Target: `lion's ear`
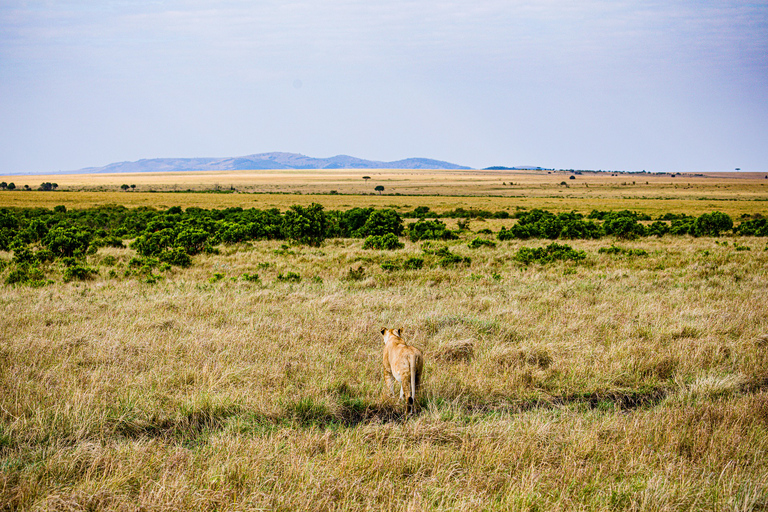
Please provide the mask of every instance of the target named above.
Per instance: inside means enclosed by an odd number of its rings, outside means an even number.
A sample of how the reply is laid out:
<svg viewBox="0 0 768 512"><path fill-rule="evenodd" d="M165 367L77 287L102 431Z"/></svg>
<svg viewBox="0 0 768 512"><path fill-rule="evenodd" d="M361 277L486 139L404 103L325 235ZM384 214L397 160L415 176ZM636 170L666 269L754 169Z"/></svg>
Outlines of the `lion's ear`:
<svg viewBox="0 0 768 512"><path fill-rule="evenodd" d="M386 331L386 328L384 327L382 327L381 332L382 336Z"/></svg>
<svg viewBox="0 0 768 512"><path fill-rule="evenodd" d="M400 337L401 335L401 329L399 328L394 331L397 336Z"/></svg>

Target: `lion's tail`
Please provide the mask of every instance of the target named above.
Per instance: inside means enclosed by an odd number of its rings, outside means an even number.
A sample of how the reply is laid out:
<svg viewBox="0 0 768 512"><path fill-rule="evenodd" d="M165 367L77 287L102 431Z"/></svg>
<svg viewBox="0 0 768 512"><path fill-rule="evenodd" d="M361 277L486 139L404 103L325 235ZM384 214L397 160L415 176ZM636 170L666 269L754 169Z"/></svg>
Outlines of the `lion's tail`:
<svg viewBox="0 0 768 512"><path fill-rule="evenodd" d="M413 405L416 393L416 377L417 379L416 355L411 353L409 357L410 369L410 383L411 391L408 401L410 405Z"/></svg>

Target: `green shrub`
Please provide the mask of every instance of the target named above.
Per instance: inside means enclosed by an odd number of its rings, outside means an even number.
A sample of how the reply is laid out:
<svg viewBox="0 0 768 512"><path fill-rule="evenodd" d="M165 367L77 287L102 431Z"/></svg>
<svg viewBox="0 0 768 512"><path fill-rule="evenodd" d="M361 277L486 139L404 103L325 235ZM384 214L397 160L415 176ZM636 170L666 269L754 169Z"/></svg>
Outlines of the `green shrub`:
<svg viewBox="0 0 768 512"><path fill-rule="evenodd" d="M653 236L662 237L670 231L669 225L665 222L657 220L647 227L646 232L647 236Z"/></svg>
<svg viewBox="0 0 768 512"><path fill-rule="evenodd" d="M514 258L518 261L526 264L535 263L545 264L550 262L564 260L579 261L586 258L586 253L583 251L576 251L566 244L561 245L554 242L545 247L533 248L523 247L516 253Z"/></svg>
<svg viewBox="0 0 768 512"><path fill-rule="evenodd" d="M397 236L391 233L383 235L372 235L367 237L363 245L363 249L395 250L403 248L404 244L400 242Z"/></svg>
<svg viewBox="0 0 768 512"><path fill-rule="evenodd" d="M283 218L283 231L286 237L299 243L315 246L319 246L325 239L328 225L328 220L323 210L323 206L314 202L307 208L297 205L292 206L285 214Z"/></svg>
<svg viewBox="0 0 768 512"><path fill-rule="evenodd" d="M73 280L87 280L91 279L96 275L98 275L98 270L96 269L79 264L66 266L66 267L63 273L63 279L65 282L69 282Z"/></svg>
<svg viewBox="0 0 768 512"><path fill-rule="evenodd" d="M624 216L620 215L612 215L604 221L603 228L606 234L615 236L620 239L634 239L645 234L645 227L637 221L635 216L628 215Z"/></svg>
<svg viewBox="0 0 768 512"><path fill-rule="evenodd" d="M171 249L163 251L158 255L158 259L163 262L185 268L191 266L192 262L192 258L183 247L175 247Z"/></svg>
<svg viewBox="0 0 768 512"><path fill-rule="evenodd" d="M260 278L258 274L255 274L243 273L241 277L243 280L251 282L257 282L261 279Z"/></svg>
<svg viewBox="0 0 768 512"><path fill-rule="evenodd" d="M418 222L409 224L408 229L410 240L414 242L425 240L450 240L458 238L452 231L447 229L444 222L437 220L419 220Z"/></svg>
<svg viewBox="0 0 768 512"><path fill-rule="evenodd" d="M403 221L400 215L394 209L385 209L381 210L376 210L371 213L366 220L363 226L355 232L355 236L361 237L376 236L382 236L390 234L397 236L401 236L404 230L403 225Z"/></svg>
<svg viewBox="0 0 768 512"><path fill-rule="evenodd" d="M277 279L278 281L287 282L300 282L301 278L299 274L294 272L286 272L288 273L284 275L281 273L278 274Z"/></svg>
<svg viewBox="0 0 768 512"><path fill-rule="evenodd" d="M751 219L741 222L735 230L736 233L743 236L768 236L768 218L759 216L757 218Z"/></svg>
<svg viewBox="0 0 768 512"><path fill-rule="evenodd" d="M42 286L52 281L46 281L44 272L36 266L28 265L23 265L17 267L10 271L4 282L8 285L26 285L34 287Z"/></svg>
<svg viewBox="0 0 768 512"><path fill-rule="evenodd" d="M399 264L395 261L386 261L381 264L381 268L386 271L391 271L398 270L401 268Z"/></svg>
<svg viewBox="0 0 768 512"><path fill-rule="evenodd" d="M221 280L224 279L225 275L224 273L218 273L218 272L213 274L213 276L209 278L209 282L212 284Z"/></svg>
<svg viewBox="0 0 768 512"><path fill-rule="evenodd" d="M405 260L403 264L403 268L409 270L417 270L422 268L424 263L423 258L416 257L412 257Z"/></svg>
<svg viewBox="0 0 768 512"><path fill-rule="evenodd" d="M42 240L43 245L54 254L57 256L72 256L85 254L89 246L91 237L90 233L73 228L69 228L55 227L50 230Z"/></svg>
<svg viewBox="0 0 768 512"><path fill-rule="evenodd" d="M733 228L733 220L727 214L720 212L714 212L710 214L703 214L694 221L692 233L695 236L719 236L722 232L729 231Z"/></svg>
<svg viewBox="0 0 768 512"><path fill-rule="evenodd" d="M477 237L471 241L467 246L472 249L476 249L480 247L487 246L491 248L495 248L496 244L492 241L484 239Z"/></svg>

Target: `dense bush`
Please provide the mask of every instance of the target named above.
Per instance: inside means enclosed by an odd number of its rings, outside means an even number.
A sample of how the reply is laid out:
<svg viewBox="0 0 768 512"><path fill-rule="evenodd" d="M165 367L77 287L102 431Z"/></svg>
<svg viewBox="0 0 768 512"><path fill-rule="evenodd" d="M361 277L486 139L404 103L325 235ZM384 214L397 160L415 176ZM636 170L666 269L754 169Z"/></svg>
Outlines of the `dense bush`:
<svg viewBox="0 0 768 512"><path fill-rule="evenodd" d="M319 246L326 237L328 222L323 210L323 206L314 202L307 208L297 205L292 206L285 214L283 218L283 227L286 238L293 240L300 243L315 246Z"/></svg>
<svg viewBox="0 0 768 512"><path fill-rule="evenodd" d="M703 214L696 219L693 225L693 230L692 234L695 236L719 236L722 232L729 231L733 228L733 220L727 214L720 212L714 212L710 214Z"/></svg>
<svg viewBox="0 0 768 512"><path fill-rule="evenodd" d="M561 245L554 242L545 247L534 248L522 247L515 255L516 260L526 264L535 263L544 264L560 260L567 260L578 261L586 258L586 253L583 251L576 251L566 244Z"/></svg>
<svg viewBox="0 0 768 512"><path fill-rule="evenodd" d="M403 225L403 221L400 215L394 209L386 209L382 210L375 210L369 215L362 227L355 231L354 235L358 237L379 236L390 234L397 236L401 236L404 230Z"/></svg>
<svg viewBox="0 0 768 512"><path fill-rule="evenodd" d="M55 227L48 232L42 241L43 245L54 254L57 256L70 256L81 255L85 253L90 243L91 235L89 232L75 228L69 228Z"/></svg>
<svg viewBox="0 0 768 512"><path fill-rule="evenodd" d="M92 279L96 275L98 275L98 270L81 264L73 264L66 267L63 273L63 281L68 282L74 280L85 280Z"/></svg>
<svg viewBox="0 0 768 512"><path fill-rule="evenodd" d="M739 235L748 236L768 236L768 218L760 216L756 218L744 221L735 230Z"/></svg>
<svg viewBox="0 0 768 512"><path fill-rule="evenodd" d="M397 236L391 233L384 235L372 235L367 237L363 245L363 249L395 250L403 248L404 244L400 242Z"/></svg>
<svg viewBox="0 0 768 512"><path fill-rule="evenodd" d="M633 239L646 234L645 227L637 221L635 216L629 215L614 215L606 218L603 224L604 232L608 235L613 235L621 239Z"/></svg>
<svg viewBox="0 0 768 512"><path fill-rule="evenodd" d="M457 235L447 228L444 222L437 220L420 220L415 223L409 224L408 229L409 238L413 242L424 240L447 240L456 239Z"/></svg>

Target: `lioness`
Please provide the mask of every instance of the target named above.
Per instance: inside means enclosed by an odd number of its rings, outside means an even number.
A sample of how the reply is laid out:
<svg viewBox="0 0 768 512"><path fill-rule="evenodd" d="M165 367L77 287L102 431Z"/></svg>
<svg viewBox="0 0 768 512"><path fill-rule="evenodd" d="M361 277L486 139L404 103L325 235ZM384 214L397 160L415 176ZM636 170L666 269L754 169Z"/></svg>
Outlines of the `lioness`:
<svg viewBox="0 0 768 512"><path fill-rule="evenodd" d="M423 355L419 349L406 343L401 337L401 329L393 329L381 328L384 343L383 358L384 377L387 387L394 398L395 393L393 377L401 384L400 399L406 396L406 418L414 409L414 400L420 384L423 367Z"/></svg>

